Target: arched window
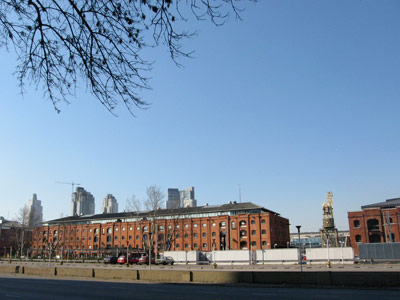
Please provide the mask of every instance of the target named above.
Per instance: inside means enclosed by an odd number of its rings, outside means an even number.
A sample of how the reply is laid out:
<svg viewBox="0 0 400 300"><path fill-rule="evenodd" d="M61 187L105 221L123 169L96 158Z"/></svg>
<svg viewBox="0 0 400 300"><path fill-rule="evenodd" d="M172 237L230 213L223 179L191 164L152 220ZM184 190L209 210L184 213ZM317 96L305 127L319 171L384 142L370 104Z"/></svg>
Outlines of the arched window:
<svg viewBox="0 0 400 300"><path fill-rule="evenodd" d="M239 224L240 227L246 226L246 221L240 221Z"/></svg>
<svg viewBox="0 0 400 300"><path fill-rule="evenodd" d="M381 241L380 235L375 233L373 235L372 233L369 237L369 243L380 243Z"/></svg>
<svg viewBox="0 0 400 300"><path fill-rule="evenodd" d="M265 235L266 234L266 230L263 229L262 231L262 235Z"/></svg>
<svg viewBox="0 0 400 300"><path fill-rule="evenodd" d="M220 227L226 227L226 222L220 222Z"/></svg>
<svg viewBox="0 0 400 300"><path fill-rule="evenodd" d="M111 234L112 232L112 228L108 228L107 231L108 234Z"/></svg>
<svg viewBox="0 0 400 300"><path fill-rule="evenodd" d="M368 231L369 230L379 230L379 221L376 219L369 219L367 222Z"/></svg>
<svg viewBox="0 0 400 300"><path fill-rule="evenodd" d="M256 223L255 220L251 220L251 224L255 224Z"/></svg>
<svg viewBox="0 0 400 300"><path fill-rule="evenodd" d="M252 230L251 233L253 236L256 235L256 230Z"/></svg>
<svg viewBox="0 0 400 300"><path fill-rule="evenodd" d="M240 233L240 237L244 237L248 235L247 234L246 230L241 230Z"/></svg>
<svg viewBox="0 0 400 300"><path fill-rule="evenodd" d="M98 228L95 228L94 231L95 234L99 233L98 232Z"/></svg>
<svg viewBox="0 0 400 300"><path fill-rule="evenodd" d="M148 240L148 235L146 234L143 235L143 240L146 241Z"/></svg>
<svg viewBox="0 0 400 300"><path fill-rule="evenodd" d="M240 249L247 249L247 242L245 241L241 241L240 244Z"/></svg>
<svg viewBox="0 0 400 300"><path fill-rule="evenodd" d="M265 219L262 219L261 222L263 224L267 223L266 222Z"/></svg>
<svg viewBox="0 0 400 300"><path fill-rule="evenodd" d="M144 226L143 228L143 232L148 232L148 226Z"/></svg>
<svg viewBox="0 0 400 300"><path fill-rule="evenodd" d="M158 228L159 231L164 231L164 226L160 225Z"/></svg>

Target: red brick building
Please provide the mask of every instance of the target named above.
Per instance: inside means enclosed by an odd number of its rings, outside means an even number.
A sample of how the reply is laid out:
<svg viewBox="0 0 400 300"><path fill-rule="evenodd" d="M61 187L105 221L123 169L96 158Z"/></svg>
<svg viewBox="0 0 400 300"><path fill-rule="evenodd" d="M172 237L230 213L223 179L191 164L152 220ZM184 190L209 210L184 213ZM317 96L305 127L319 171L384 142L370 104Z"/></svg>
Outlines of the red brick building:
<svg viewBox="0 0 400 300"><path fill-rule="evenodd" d="M97 256L116 251L120 253L130 249L148 249L150 239L156 252L169 251L195 250L202 251L247 249L255 250L260 249L270 249L272 245L277 244L277 247L286 247L289 240L289 220L282 217L277 213L251 203L230 203L224 205L180 208L176 209L163 209L147 212L130 212L106 214L75 216L49 221L42 226L35 228L33 234L32 251L34 255L47 254L51 247L53 254L78 256L87 254Z"/></svg>
<svg viewBox="0 0 400 300"><path fill-rule="evenodd" d="M383 202L362 206L360 211L352 212L348 212L351 245L355 250L355 254L358 255L358 248L357 243L377 243L400 242L400 198L393 199L390 199Z"/></svg>

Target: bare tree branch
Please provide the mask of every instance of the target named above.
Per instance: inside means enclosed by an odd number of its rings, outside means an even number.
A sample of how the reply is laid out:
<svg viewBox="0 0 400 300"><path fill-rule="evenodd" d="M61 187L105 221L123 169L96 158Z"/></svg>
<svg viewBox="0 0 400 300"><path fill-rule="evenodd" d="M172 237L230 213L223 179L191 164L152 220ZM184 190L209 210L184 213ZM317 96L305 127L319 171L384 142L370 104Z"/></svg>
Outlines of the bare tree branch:
<svg viewBox="0 0 400 300"><path fill-rule="evenodd" d="M188 21L191 14L198 20L208 19L216 25L222 25L232 11L238 19L241 10L238 6L239 2L258 1L256 0L122 0L118 1L106 0L70 0L66 1L46 0L0 0L0 46L8 49L11 44L18 56L18 64L16 72L22 93L26 82L42 88L46 97L50 99L56 111L60 112L59 101L69 103L69 97L74 96L79 83L83 79L87 88L111 114L119 104L123 103L130 113L134 113L133 108L148 108L148 103L142 100L139 95L142 90L150 89L147 78L152 64L144 58L143 49L160 45L168 46L170 58L179 66L178 58L183 57L190 57L191 51L187 51L182 48L182 41L193 36L194 32L184 30L182 23Z"/></svg>

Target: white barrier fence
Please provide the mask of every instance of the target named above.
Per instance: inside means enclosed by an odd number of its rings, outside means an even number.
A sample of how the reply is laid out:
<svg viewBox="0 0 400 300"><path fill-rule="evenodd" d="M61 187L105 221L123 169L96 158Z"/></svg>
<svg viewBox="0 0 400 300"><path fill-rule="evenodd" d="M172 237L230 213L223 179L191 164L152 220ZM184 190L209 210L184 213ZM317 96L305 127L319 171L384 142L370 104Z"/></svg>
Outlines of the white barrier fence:
<svg viewBox="0 0 400 300"><path fill-rule="evenodd" d="M251 251L247 250L212 251L211 252L193 251L165 251L163 255L172 257L177 264L202 264L215 263L223 265L241 265L264 264L298 264L298 249L294 248L290 248L286 249L275 249ZM341 248L314 248L306 249L306 253L302 255L307 258L302 262L309 264L325 264L328 260L332 263L354 263L354 250L350 247L345 247Z"/></svg>
<svg viewBox="0 0 400 300"><path fill-rule="evenodd" d="M350 247L335 247L331 248L314 248L306 249L306 253L307 263L323 264L327 262L328 260L332 263L341 263L350 264L354 263L354 249Z"/></svg>

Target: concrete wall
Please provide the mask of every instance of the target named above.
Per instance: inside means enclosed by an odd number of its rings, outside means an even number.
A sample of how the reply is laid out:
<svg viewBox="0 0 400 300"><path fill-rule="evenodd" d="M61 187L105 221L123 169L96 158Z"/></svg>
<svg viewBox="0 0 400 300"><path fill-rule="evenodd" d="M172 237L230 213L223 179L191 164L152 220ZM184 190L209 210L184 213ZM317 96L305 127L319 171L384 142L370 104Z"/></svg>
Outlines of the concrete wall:
<svg viewBox="0 0 400 300"><path fill-rule="evenodd" d="M354 259L354 249L351 247L344 247L342 248L338 247L336 248L329 248L329 260L334 263L336 262L339 263L341 262L343 257L344 263L352 264ZM328 259L328 248L310 248L306 249L306 253L307 263L318 263L325 264Z"/></svg>
<svg viewBox="0 0 400 300"><path fill-rule="evenodd" d="M217 251L209 252L210 256L211 262L219 264L230 264L237 265L244 264L248 265L250 264L254 264L256 256L254 252L253 251L243 250L233 250L229 251Z"/></svg>
<svg viewBox="0 0 400 300"><path fill-rule="evenodd" d="M87 268L62 268L40 267L30 267L17 266L11 267L0 266L0 273L16 272L39 276L75 276L79 273L80 276L103 278L133 280L155 281L160 282L227 283L256 283L265 284L312 285L354 287L400 287L400 272L384 272L352 271L348 272L344 271L336 272L329 271L321 272L322 271L292 272L288 271L282 272L276 271L272 272L256 271L223 271L219 270L207 271L198 270L194 271L160 270L130 270L120 269L114 270L98 268L97 269Z"/></svg>
<svg viewBox="0 0 400 300"><path fill-rule="evenodd" d="M298 262L298 249L294 249L291 248L287 249L276 249L262 250L258 250L256 251L256 255L257 263L260 264L293 264Z"/></svg>

